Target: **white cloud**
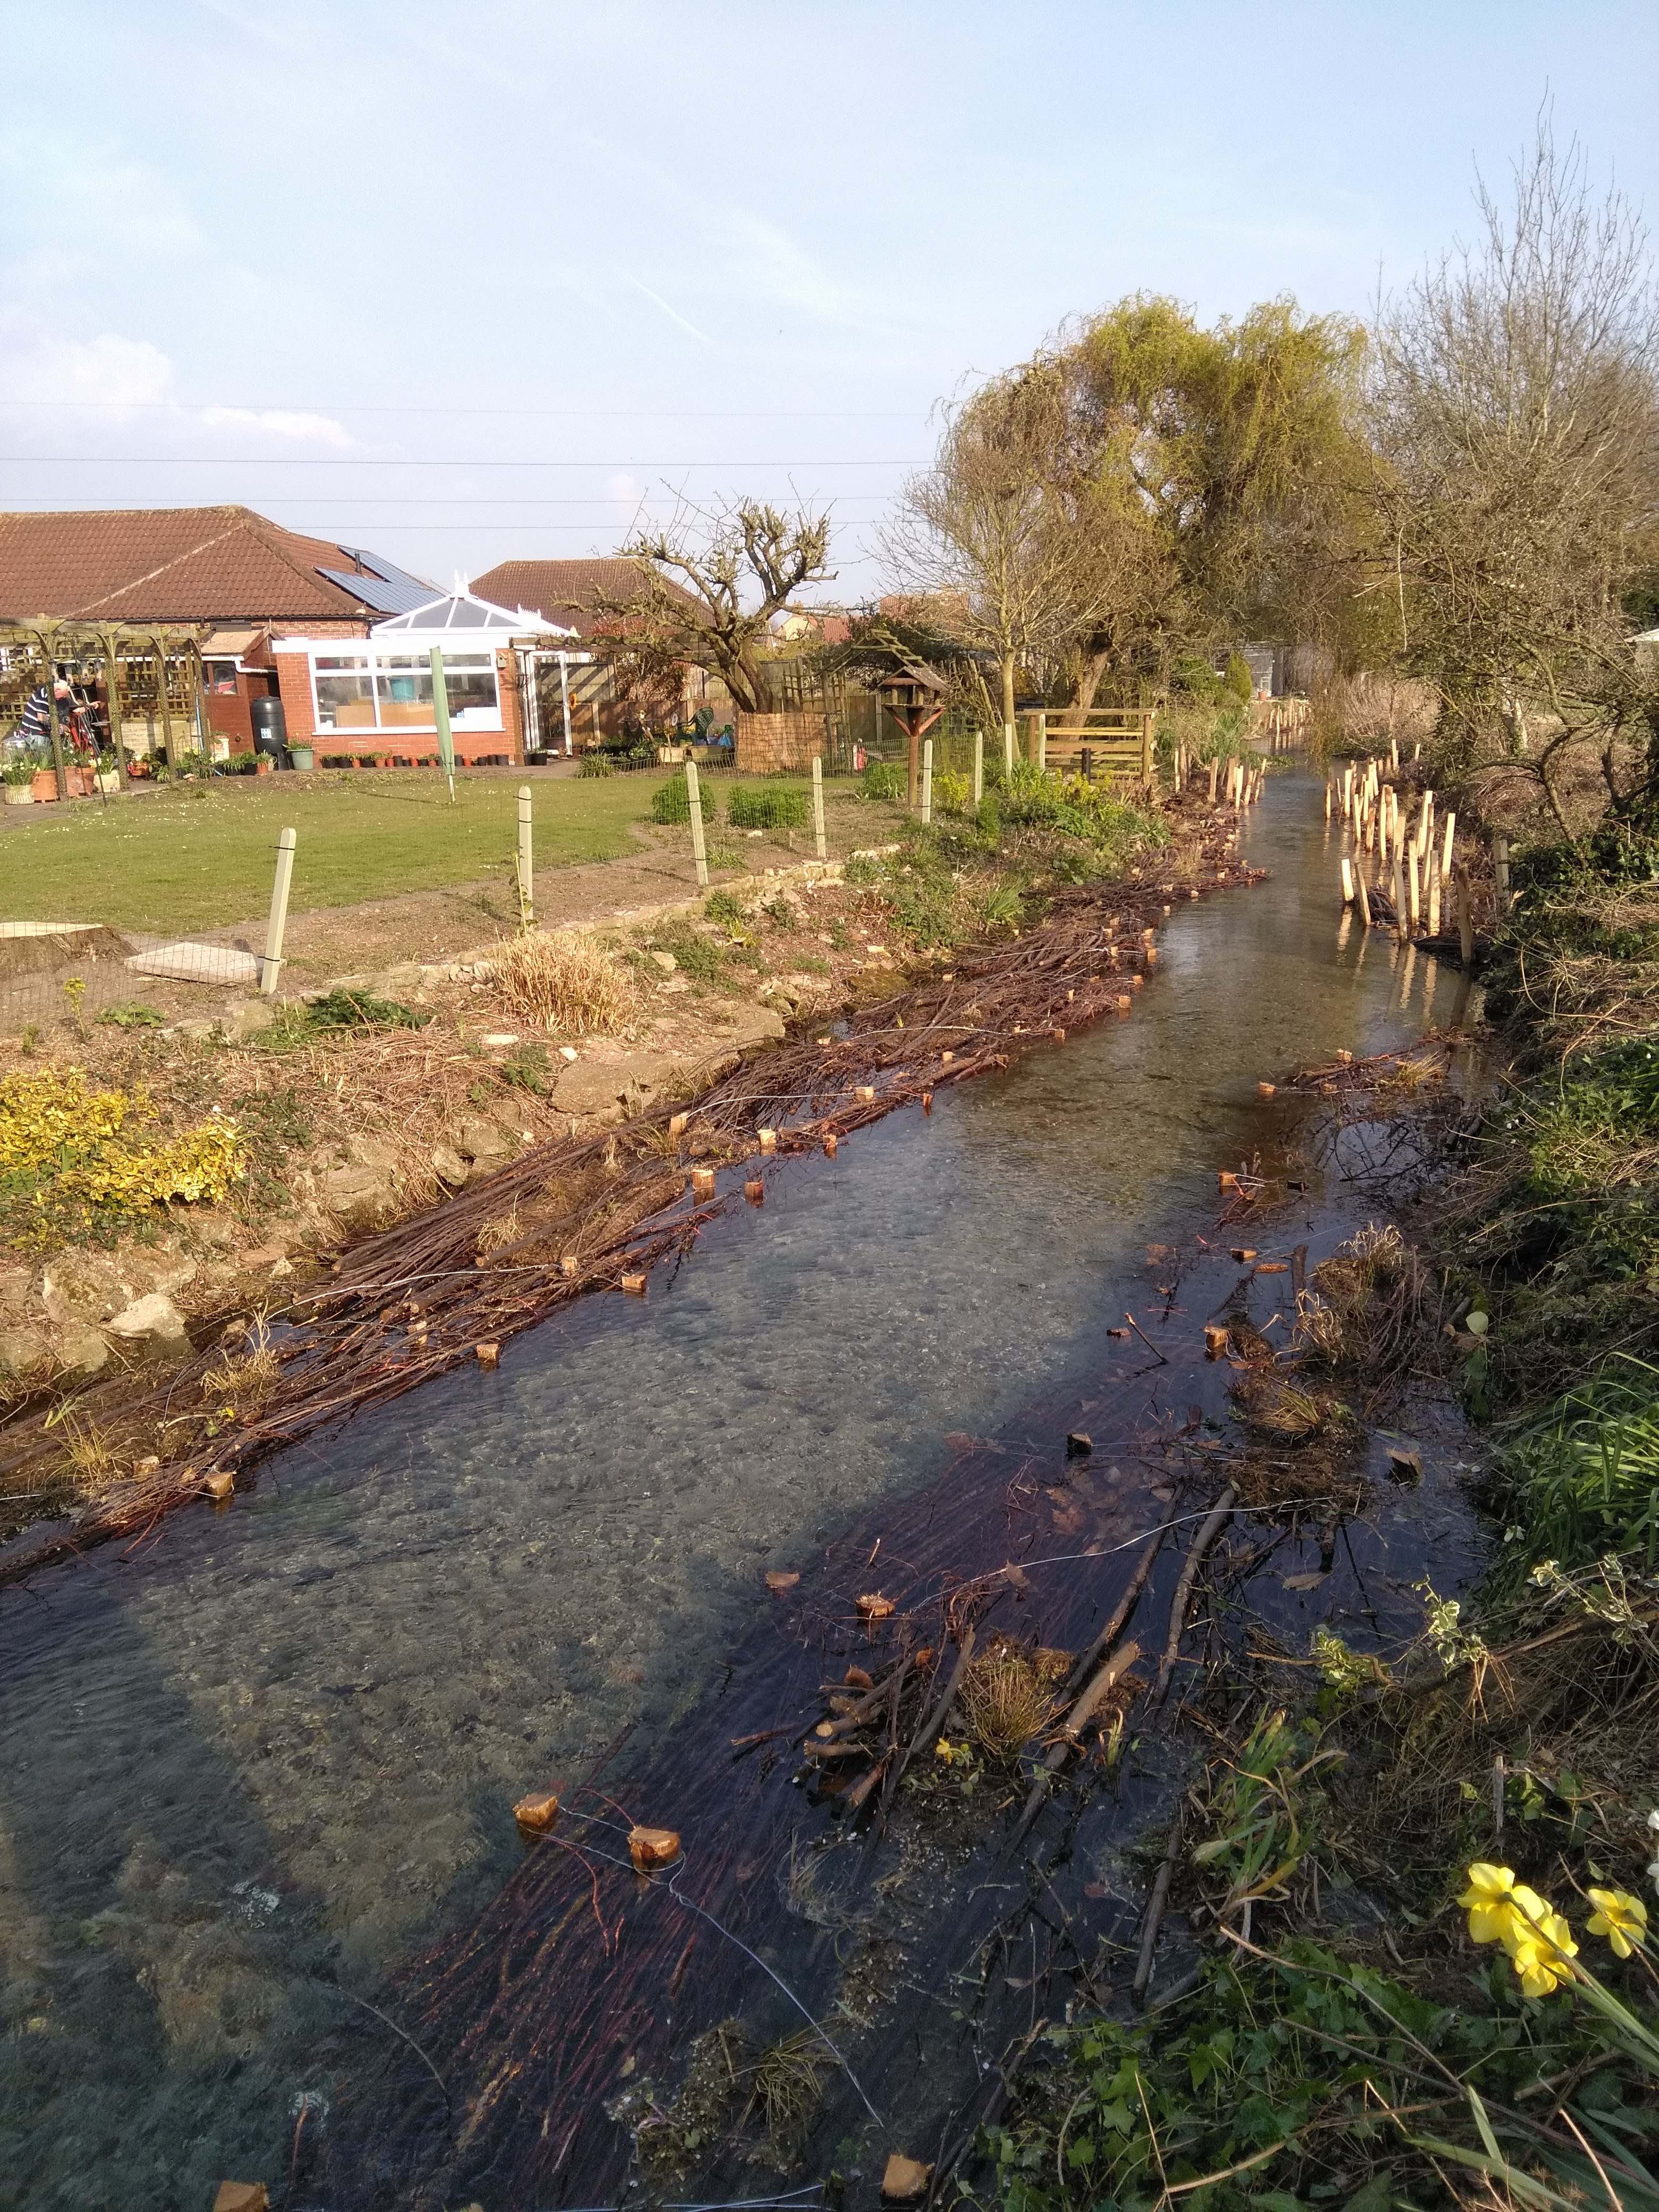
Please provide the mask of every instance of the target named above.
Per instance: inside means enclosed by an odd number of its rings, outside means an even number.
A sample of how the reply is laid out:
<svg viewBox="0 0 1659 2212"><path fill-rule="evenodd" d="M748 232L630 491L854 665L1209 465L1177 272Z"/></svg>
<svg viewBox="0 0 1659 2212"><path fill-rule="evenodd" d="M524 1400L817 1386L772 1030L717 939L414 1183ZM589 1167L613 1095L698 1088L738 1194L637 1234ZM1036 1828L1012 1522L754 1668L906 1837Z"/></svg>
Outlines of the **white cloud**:
<svg viewBox="0 0 1659 2212"><path fill-rule="evenodd" d="M63 338L32 322L14 323L0 334L0 396L9 400L94 407L101 412L123 407L151 406L171 398L174 371L170 357L152 343L106 332L84 342Z"/></svg>
<svg viewBox="0 0 1659 2212"><path fill-rule="evenodd" d="M334 418L319 413L272 409L255 410L214 405L200 410L199 420L210 428L228 428L266 434L281 439L323 444L334 448L349 447L354 442L343 425Z"/></svg>
<svg viewBox="0 0 1659 2212"><path fill-rule="evenodd" d="M745 210L736 210L716 220L711 228L714 241L725 259L724 275L742 292L792 307L824 322L850 323L867 314L867 302L860 289L836 278L788 234L774 222Z"/></svg>

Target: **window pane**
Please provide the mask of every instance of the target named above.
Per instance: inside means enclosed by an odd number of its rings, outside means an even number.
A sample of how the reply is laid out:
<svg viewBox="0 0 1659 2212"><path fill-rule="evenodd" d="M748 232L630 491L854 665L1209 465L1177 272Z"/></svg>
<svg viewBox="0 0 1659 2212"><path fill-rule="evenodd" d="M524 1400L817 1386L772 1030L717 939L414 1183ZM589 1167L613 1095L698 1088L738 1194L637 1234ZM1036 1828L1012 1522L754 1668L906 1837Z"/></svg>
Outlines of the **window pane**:
<svg viewBox="0 0 1659 2212"><path fill-rule="evenodd" d="M432 685L428 665L399 655L389 663L386 659L379 662L377 678L381 727L391 730L417 728L430 731L434 726Z"/></svg>
<svg viewBox="0 0 1659 2212"><path fill-rule="evenodd" d="M317 656L313 663L318 672L337 672L362 670L368 667L368 656L365 652L360 652Z"/></svg>
<svg viewBox="0 0 1659 2212"><path fill-rule="evenodd" d="M495 729L501 726L495 669L474 672L461 669L453 669L446 663L445 681L453 726L463 729Z"/></svg>
<svg viewBox="0 0 1659 2212"><path fill-rule="evenodd" d="M372 729L375 725L375 712L371 680L366 670L350 673L322 673L320 668L314 681L318 730Z"/></svg>

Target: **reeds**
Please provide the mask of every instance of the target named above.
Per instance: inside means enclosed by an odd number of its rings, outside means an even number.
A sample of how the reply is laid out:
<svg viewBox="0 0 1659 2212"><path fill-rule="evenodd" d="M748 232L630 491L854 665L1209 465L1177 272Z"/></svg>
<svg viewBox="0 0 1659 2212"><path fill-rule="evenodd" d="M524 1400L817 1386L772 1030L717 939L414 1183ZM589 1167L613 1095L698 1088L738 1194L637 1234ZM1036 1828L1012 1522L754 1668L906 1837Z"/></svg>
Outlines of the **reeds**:
<svg viewBox="0 0 1659 2212"><path fill-rule="evenodd" d="M1029 1654L1002 1642L965 1668L957 1696L961 1712L969 1735L990 1759L1000 1764L1012 1764L1025 1747L1044 1733L1057 1716L1060 1707L1050 1680Z"/></svg>

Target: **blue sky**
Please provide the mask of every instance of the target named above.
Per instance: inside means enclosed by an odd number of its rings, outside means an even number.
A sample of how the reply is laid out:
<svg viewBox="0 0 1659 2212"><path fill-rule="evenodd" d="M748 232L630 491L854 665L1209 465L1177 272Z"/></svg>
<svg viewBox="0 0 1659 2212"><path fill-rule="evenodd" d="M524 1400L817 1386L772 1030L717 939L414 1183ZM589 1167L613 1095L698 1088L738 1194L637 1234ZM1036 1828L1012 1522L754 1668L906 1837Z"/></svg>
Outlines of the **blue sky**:
<svg viewBox="0 0 1659 2212"><path fill-rule="evenodd" d="M63 1L11 19L12 100L0 166L0 507L87 507L244 501L291 524L381 550L441 582L507 557L610 550L641 501L757 493L835 502L841 593L871 588L870 531L906 467L927 458L938 400L1027 352L1065 318L1142 288L1176 294L1208 319L1287 291L1310 309L1356 311L1469 228L1473 167L1500 181L1547 91L1557 125L1659 216L1659 9L1446 0L1440 5L975 5L545 4L217 0Z"/></svg>

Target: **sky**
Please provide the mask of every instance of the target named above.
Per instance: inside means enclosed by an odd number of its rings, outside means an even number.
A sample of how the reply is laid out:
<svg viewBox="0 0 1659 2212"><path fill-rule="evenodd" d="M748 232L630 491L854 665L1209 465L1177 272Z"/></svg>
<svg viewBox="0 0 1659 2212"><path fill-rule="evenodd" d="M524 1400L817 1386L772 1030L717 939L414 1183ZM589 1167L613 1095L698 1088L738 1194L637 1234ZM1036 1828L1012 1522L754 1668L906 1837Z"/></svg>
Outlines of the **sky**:
<svg viewBox="0 0 1659 2212"><path fill-rule="evenodd" d="M246 504L291 526L380 552L445 586L505 559L610 552L635 523L747 495L833 507L836 576L817 596L856 601L880 586L876 530L896 488L932 453L940 402L1027 354L1066 319L1140 289L1174 295L1207 321L1287 293L1310 311L1358 313L1470 229L1474 169L1500 185L1547 98L1556 126L1659 219L1659 9L1597 0L1256 6L906 0L788 9L747 0L451 1L60 0L26 9L13 0L7 40L15 98L0 142L0 508Z"/></svg>

